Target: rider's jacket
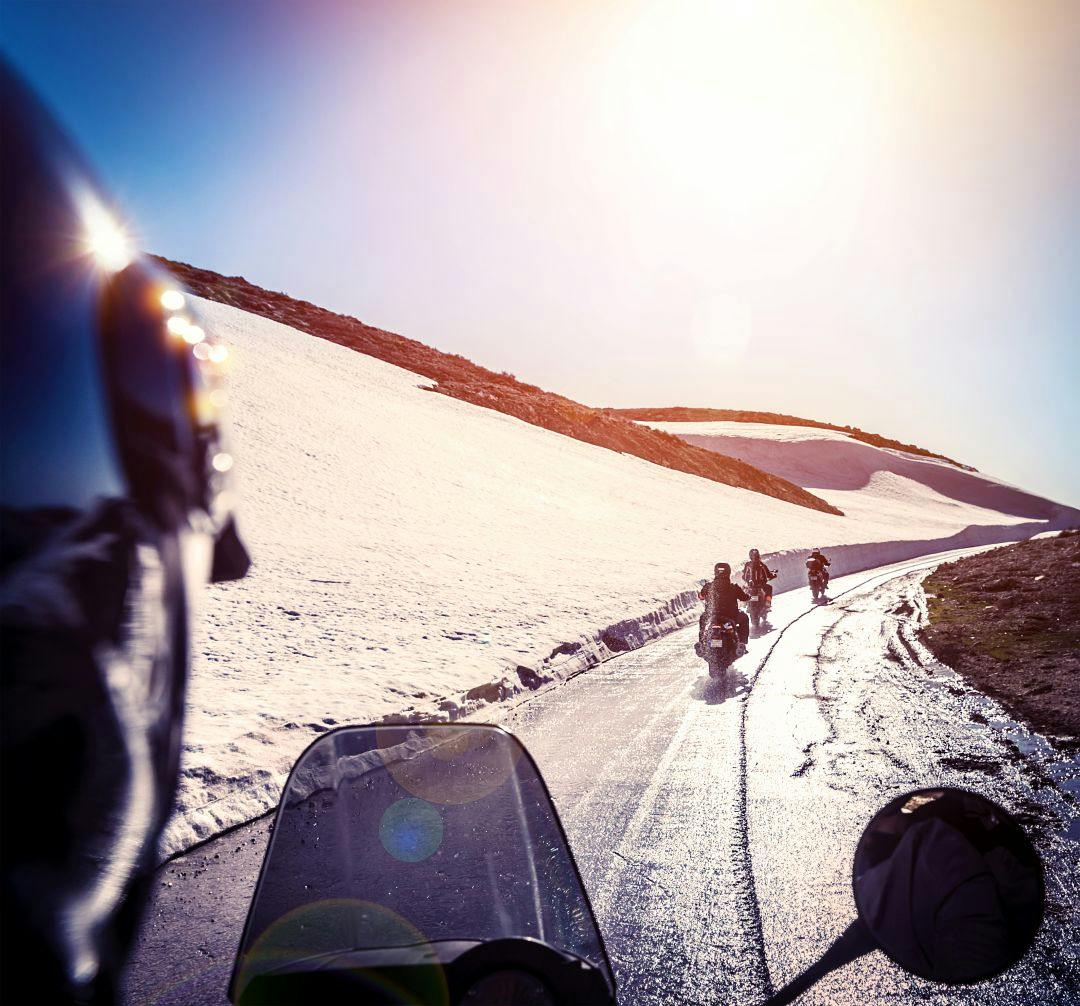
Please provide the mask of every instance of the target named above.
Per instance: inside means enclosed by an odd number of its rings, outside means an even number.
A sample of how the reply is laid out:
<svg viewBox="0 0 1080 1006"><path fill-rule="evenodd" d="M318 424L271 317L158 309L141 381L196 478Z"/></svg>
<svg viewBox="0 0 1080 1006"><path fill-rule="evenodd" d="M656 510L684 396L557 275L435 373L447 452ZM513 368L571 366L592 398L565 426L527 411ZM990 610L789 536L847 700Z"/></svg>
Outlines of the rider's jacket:
<svg viewBox="0 0 1080 1006"><path fill-rule="evenodd" d="M730 581L714 580L703 585L698 595L711 609L713 617L722 616L735 617L739 612L738 601L749 601L749 597L739 585Z"/></svg>
<svg viewBox="0 0 1080 1006"><path fill-rule="evenodd" d="M761 559L747 561L744 566L742 576L743 580L748 584L755 587L762 587L766 585L768 581L775 578L776 574L772 573Z"/></svg>
<svg viewBox="0 0 1080 1006"><path fill-rule="evenodd" d="M832 563L818 550L816 550L809 555L809 559L815 559L824 567L828 566Z"/></svg>

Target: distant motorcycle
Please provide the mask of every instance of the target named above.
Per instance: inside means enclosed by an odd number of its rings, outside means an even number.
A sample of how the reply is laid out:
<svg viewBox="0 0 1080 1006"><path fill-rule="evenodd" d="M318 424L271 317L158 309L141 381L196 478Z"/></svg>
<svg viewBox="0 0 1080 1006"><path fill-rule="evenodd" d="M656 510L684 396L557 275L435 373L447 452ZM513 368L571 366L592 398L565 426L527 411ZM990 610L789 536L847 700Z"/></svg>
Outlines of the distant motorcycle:
<svg viewBox="0 0 1080 1006"><path fill-rule="evenodd" d="M817 560L807 558L806 562L808 579L808 583L812 594L813 601L818 604L826 599L825 590L826 582L823 568Z"/></svg>
<svg viewBox="0 0 1080 1006"><path fill-rule="evenodd" d="M771 599L769 594L763 586L746 582L746 589L751 598L747 603L747 611L753 631L757 634L768 622L768 613L771 607ZM770 570L771 575L775 576L776 570Z"/></svg>
<svg viewBox="0 0 1080 1006"><path fill-rule="evenodd" d="M769 598L765 591L759 587L750 591L750 601L746 601L746 614L750 616L751 628L757 633L768 619L769 607Z"/></svg>
<svg viewBox="0 0 1080 1006"><path fill-rule="evenodd" d="M761 588L749 588L750 599L747 605L747 611L753 631L758 632L767 620L767 614L769 606L767 593Z"/></svg>

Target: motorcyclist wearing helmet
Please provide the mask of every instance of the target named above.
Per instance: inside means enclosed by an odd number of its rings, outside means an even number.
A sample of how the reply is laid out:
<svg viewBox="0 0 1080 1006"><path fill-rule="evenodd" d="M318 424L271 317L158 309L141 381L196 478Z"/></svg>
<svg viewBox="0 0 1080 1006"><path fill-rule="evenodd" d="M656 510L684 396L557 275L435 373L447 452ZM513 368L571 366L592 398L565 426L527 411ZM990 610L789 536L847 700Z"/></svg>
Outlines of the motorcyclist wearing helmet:
<svg viewBox="0 0 1080 1006"><path fill-rule="evenodd" d="M705 610L699 622L699 639L703 636L708 624L718 618L730 618L736 622L740 641L745 645L749 638L749 616L739 608L739 601L747 602L750 598L739 585L731 581L731 566L725 562L717 562L714 567L714 578L703 586L699 592L699 598L705 601Z"/></svg>
<svg viewBox="0 0 1080 1006"><path fill-rule="evenodd" d="M4 923L0 937L0 993L8 1003L107 1003L116 1000L118 977L134 938L156 861L158 838L173 808L188 662L189 611L200 581L243 577L249 563L229 508L228 469L232 467L214 388L214 345L171 277L135 251L91 176L43 108L0 60L0 145L4 151L0 185L0 531L0 630L2 721L0 737L0 885Z"/></svg>
<svg viewBox="0 0 1080 1006"><path fill-rule="evenodd" d="M756 547L749 550L749 557L743 568L742 578L748 589L752 591L760 590L764 592L766 599L766 606L771 607L773 589L769 581L776 578L778 571L769 569L760 558L760 552Z"/></svg>
<svg viewBox="0 0 1080 1006"><path fill-rule="evenodd" d="M830 565L830 560L826 558L819 548L816 547L808 556L808 563L813 560L816 564L815 568L819 570L822 574L824 579L824 585L827 586L829 581L829 573L828 568Z"/></svg>

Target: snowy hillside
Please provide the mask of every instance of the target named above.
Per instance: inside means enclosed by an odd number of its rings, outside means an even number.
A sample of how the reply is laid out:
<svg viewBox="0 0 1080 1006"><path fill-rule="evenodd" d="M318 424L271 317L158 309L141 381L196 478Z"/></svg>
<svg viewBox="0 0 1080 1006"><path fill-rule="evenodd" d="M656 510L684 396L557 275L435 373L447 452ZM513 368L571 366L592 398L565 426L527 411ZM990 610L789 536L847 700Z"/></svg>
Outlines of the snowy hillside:
<svg viewBox="0 0 1080 1006"><path fill-rule="evenodd" d="M578 670L697 616L693 589L717 559L740 560L751 546L778 553L791 583L800 549L819 544L841 556L834 568L849 571L944 548L966 536L993 541L1028 536L1051 525L957 500L893 471L828 493L842 496L846 517L830 515L582 443L493 411L422 390L427 381L405 370L237 309L200 300L206 321L232 349L229 387L244 533L255 562L248 579L211 588L198 621L178 811L164 841L167 853L270 809L292 760L317 733L337 723L368 721L398 714L460 715Z"/></svg>
<svg viewBox="0 0 1080 1006"><path fill-rule="evenodd" d="M736 457L811 489L853 516L872 510L877 513L905 506L918 499L924 520L939 519L948 527L959 513L971 514L971 507L983 510L983 516L971 522L992 523L1003 514L1014 520L1052 520L1070 512L1074 521L1079 515L1075 509L1065 507L969 469L962 469L949 461L866 445L843 432L807 427L738 422L648 422L650 426L669 432L692 444Z"/></svg>

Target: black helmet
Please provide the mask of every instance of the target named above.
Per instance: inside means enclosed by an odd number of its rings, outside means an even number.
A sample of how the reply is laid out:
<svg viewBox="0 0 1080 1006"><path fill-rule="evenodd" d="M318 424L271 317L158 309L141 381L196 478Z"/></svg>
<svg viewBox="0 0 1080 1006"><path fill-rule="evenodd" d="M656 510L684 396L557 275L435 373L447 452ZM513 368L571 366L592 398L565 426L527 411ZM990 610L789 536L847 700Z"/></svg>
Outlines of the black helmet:
<svg viewBox="0 0 1080 1006"><path fill-rule="evenodd" d="M249 563L230 509L228 483L232 460L222 435L214 371L225 351L209 338L172 277L133 249L104 195L44 109L0 61L0 140L4 152L0 188L0 248L3 264L0 303L0 553L0 643L2 647L2 828L3 990L7 1001L111 1000L175 788L188 657L188 591L200 580L238 578Z"/></svg>
<svg viewBox="0 0 1080 1006"><path fill-rule="evenodd" d="M717 562L714 567L714 575L725 575L730 576L731 572L731 565L725 562Z"/></svg>
<svg viewBox="0 0 1080 1006"><path fill-rule="evenodd" d="M749 557L752 561L760 558L760 551L756 548L751 548L749 552Z"/></svg>

